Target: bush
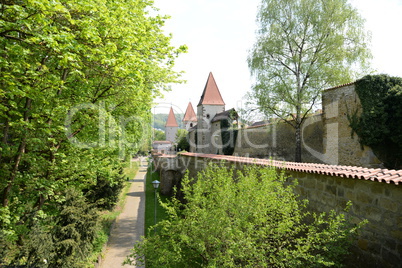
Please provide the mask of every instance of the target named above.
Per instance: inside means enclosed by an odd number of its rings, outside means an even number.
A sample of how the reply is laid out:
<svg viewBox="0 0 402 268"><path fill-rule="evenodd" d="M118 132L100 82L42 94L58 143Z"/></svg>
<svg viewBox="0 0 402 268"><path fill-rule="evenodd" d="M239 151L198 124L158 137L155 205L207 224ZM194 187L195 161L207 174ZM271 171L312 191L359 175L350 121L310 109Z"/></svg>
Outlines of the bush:
<svg viewBox="0 0 402 268"><path fill-rule="evenodd" d="M340 265L343 256L348 253L351 237L359 227L352 227L343 215L334 212L317 214L305 212L307 201L300 201L294 193L294 185L285 186L285 176L279 175L273 168L246 167L242 173L211 165L204 171L199 173L196 182L187 176L183 179L182 188L186 200L185 205L173 197L172 202L163 205L169 214L169 218L157 224L157 234L148 237L134 246L134 252L128 257L137 259L137 264L144 262L150 267L311 267Z"/></svg>
<svg viewBox="0 0 402 268"><path fill-rule="evenodd" d="M121 191L124 186L124 182L127 180L123 174L123 170L121 167L118 172L98 172L96 182L96 184L88 187L88 189L84 189L85 196L88 200L90 202L94 204L101 209L105 209L109 210L113 208L117 202Z"/></svg>
<svg viewBox="0 0 402 268"><path fill-rule="evenodd" d="M186 137L181 137L178 143L177 148L180 151L190 151L190 145L188 141L188 138Z"/></svg>
<svg viewBox="0 0 402 268"><path fill-rule="evenodd" d="M93 242L97 231L97 225L99 217L97 212L94 207L88 204L80 191L69 187L66 191L65 201L59 204L55 209L59 211L58 215L46 218L41 221L37 221L25 238L19 241L20 247L13 260L10 260L7 264L12 266L25 265L25 267L57 267L64 268L82 267L91 250Z"/></svg>

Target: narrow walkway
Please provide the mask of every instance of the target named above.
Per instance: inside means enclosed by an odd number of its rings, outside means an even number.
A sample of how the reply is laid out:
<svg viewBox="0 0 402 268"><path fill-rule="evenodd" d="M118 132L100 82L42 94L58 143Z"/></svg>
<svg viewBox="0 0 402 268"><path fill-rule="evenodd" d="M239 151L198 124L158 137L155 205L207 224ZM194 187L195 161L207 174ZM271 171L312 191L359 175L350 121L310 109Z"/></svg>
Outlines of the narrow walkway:
<svg viewBox="0 0 402 268"><path fill-rule="evenodd" d="M144 157L143 161L139 161L140 165L142 163L134 179L130 180L131 184L123 210L116 221L112 230L107 247L105 258L103 259L101 267L106 268L135 267L137 266L122 265L123 262L130 253L135 242L139 240L142 235L144 235L145 198L144 187L147 164Z"/></svg>

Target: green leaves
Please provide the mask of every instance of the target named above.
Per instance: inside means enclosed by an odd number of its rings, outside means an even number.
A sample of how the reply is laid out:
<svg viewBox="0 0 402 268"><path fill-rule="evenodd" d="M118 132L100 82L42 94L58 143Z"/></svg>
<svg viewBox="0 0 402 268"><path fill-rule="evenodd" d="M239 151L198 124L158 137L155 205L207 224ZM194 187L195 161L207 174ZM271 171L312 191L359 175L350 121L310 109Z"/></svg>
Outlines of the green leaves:
<svg viewBox="0 0 402 268"><path fill-rule="evenodd" d="M402 129L401 125L396 123L401 121L402 117L401 109L402 99L402 78L396 77L391 77L387 75L370 75L358 80L355 84L356 90L362 105L362 111L350 111L354 113L348 116L353 131L357 133L361 144L369 146L373 149L378 158L381 159L386 167L392 169L398 169L402 167L402 148L401 144L402 138Z"/></svg>
<svg viewBox="0 0 402 268"><path fill-rule="evenodd" d="M257 18L259 29L254 47L250 51L248 62L249 68L256 81L249 98L256 103L260 110L268 116L282 119L299 131L306 117L320 100L321 91L326 88L349 82L368 70L367 60L372 57L368 48L368 34L364 33L363 21L356 10L345 0L327 0L323 1L307 0L263 0L261 4ZM301 149L300 139L296 136L296 161L301 161Z"/></svg>
<svg viewBox="0 0 402 268"><path fill-rule="evenodd" d="M173 71L174 60L183 49L172 47L170 43L171 36L165 36L161 29L165 18L157 15L151 16L148 10L153 8L151 2L146 0L120 0L116 1L94 0L77 1L67 0L27 0L2 2L0 14L0 148L0 195L5 215L14 215L0 225L3 233L11 233L23 241L34 226L42 223L44 218L59 215L54 206L64 201L67 187L86 193L91 202L106 208L112 207L123 178L119 175L123 161L136 152L150 139L150 110L154 96L161 94L166 84L179 82L179 74ZM25 264L12 257L14 253L5 249L0 254L7 255L8 264ZM11 243L11 247L25 255L23 246ZM23 261L27 256L20 256Z"/></svg>
<svg viewBox="0 0 402 268"><path fill-rule="evenodd" d="M170 218L157 224L157 235L151 235L134 247L134 253L130 256L141 260L145 257L147 264L152 267L313 267L330 266L340 263L343 255L347 253L351 235L356 233L357 228L349 226L344 216L333 211L328 214L312 214L305 211L307 202L299 200L293 191L294 185L285 186L285 177L272 168L265 168L254 166L245 166L243 170L233 171L223 161L219 165L209 165L204 171L199 172L196 180L185 177L182 182L182 190L186 200L183 204L174 198L168 205L164 204Z"/></svg>

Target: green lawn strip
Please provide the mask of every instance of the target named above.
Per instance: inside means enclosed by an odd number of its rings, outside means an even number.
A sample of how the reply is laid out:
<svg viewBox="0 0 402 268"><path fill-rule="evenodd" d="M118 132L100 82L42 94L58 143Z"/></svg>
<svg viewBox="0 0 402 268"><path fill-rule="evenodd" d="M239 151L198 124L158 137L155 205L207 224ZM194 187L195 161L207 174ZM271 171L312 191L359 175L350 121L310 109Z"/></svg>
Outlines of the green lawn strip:
<svg viewBox="0 0 402 268"><path fill-rule="evenodd" d="M112 225L123 209L126 201L127 194L130 188L131 182L127 181L124 186L120 194L118 202L115 207L112 211L100 211L101 215L99 225L99 230L95 239L93 246L93 252L89 258L88 256L88 264L84 267L93 267L93 263L97 261L98 256L101 255L104 247L107 244L111 229ZM139 169L139 162L130 162L127 166L123 171L123 175L129 180L134 179L135 176Z"/></svg>
<svg viewBox="0 0 402 268"><path fill-rule="evenodd" d="M152 181L156 180L160 181L159 173L156 171L153 173L149 167L146 177L146 181L145 192L146 196L145 211L145 237L154 232L154 230L152 227L155 222L155 193L153 185L152 186ZM156 211L156 221L159 222L167 217L166 211L159 205L159 202L157 202ZM164 196L159 193L159 188L157 192L160 197L162 202L167 201L169 197ZM152 177L150 174L152 173Z"/></svg>

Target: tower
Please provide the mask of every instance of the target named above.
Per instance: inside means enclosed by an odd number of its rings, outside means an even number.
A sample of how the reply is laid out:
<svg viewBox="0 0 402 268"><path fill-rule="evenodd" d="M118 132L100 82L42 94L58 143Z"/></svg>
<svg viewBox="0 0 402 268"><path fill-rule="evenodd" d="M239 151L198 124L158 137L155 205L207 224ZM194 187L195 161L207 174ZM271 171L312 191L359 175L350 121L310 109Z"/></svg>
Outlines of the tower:
<svg viewBox="0 0 402 268"><path fill-rule="evenodd" d="M171 142L174 143L176 138L176 134L178 129L178 125L172 108L170 108L170 110L167 121L165 127L166 140Z"/></svg>
<svg viewBox="0 0 402 268"><path fill-rule="evenodd" d="M197 117L194 110L192 105L190 101L189 103L186 110L185 114L183 118L183 122L186 130L189 131L190 128L194 127L197 123Z"/></svg>
<svg viewBox="0 0 402 268"><path fill-rule="evenodd" d="M211 140L213 133L211 133L211 121L215 115L219 113L224 112L225 108L225 104L223 100L214 78L212 72L210 72L200 100L197 106L197 152L205 153L209 153L211 145Z"/></svg>

